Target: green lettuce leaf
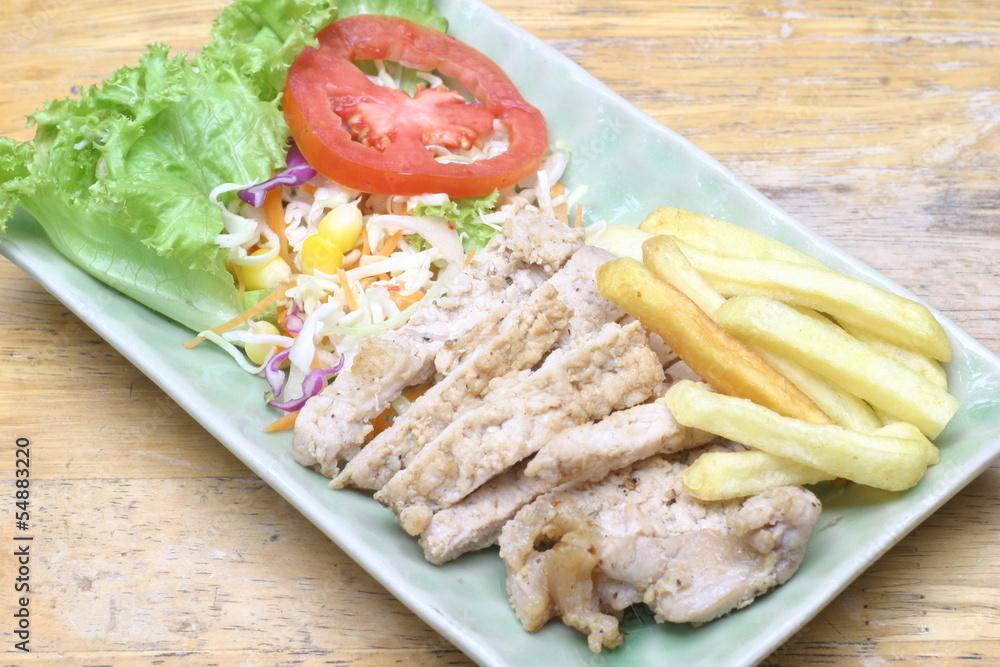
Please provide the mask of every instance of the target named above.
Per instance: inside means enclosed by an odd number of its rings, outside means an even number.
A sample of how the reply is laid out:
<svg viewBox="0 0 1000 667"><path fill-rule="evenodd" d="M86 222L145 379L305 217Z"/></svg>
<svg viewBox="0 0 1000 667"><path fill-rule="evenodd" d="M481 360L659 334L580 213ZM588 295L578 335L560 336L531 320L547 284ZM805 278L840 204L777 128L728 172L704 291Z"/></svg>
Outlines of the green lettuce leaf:
<svg viewBox="0 0 1000 667"><path fill-rule="evenodd" d="M11 216L15 202L32 214L60 252L97 278L167 316L200 331L241 313L242 301L225 266L226 253L213 242L222 229L220 209L207 195L217 184L229 182L248 183L267 177L283 161L286 132L276 101L263 102L232 72L209 67L197 68L180 56L171 57L166 46L152 45L137 67L122 68L100 86L89 88L80 98L54 101L30 118L37 127L35 140L19 145L6 138L0 144L0 186L6 202L3 219Z"/></svg>
<svg viewBox="0 0 1000 667"><path fill-rule="evenodd" d="M240 76L254 86L262 100L273 100L283 89L287 72L293 61L305 46L315 44L315 34L336 18L336 7L325 0L238 0L224 9L214 22L211 41L196 58L203 63L210 61L222 66L233 61L237 62Z"/></svg>
<svg viewBox="0 0 1000 667"><path fill-rule="evenodd" d="M443 32L447 31L447 20L436 12L432 0L340 0L338 11L338 19L358 14L384 14L406 19Z"/></svg>
<svg viewBox="0 0 1000 667"><path fill-rule="evenodd" d="M498 232L496 228L480 221L481 216L493 210L499 197L499 190L489 194L475 197L451 199L446 200L443 204L431 205L422 202L415 205L413 211L413 215L432 215L445 218L454 225L462 240L464 249L469 252L473 247L482 249Z"/></svg>
<svg viewBox="0 0 1000 667"><path fill-rule="evenodd" d="M80 97L50 102L28 119L37 128L35 139L22 143L0 137L0 231L19 205L33 215L60 252L93 276L168 317L199 332L233 318L247 307L226 267L227 253L213 241L224 229L221 210L208 196L221 183L249 184L268 179L275 169L283 166L289 132L279 104L288 68L303 47L313 43L316 32L336 17L336 9L326 0L237 0L218 15L207 46L191 61L161 44L152 44L137 66L122 68L101 84L85 90ZM426 0L369 0L365 5L369 12L412 3L411 13L439 23L437 14Z"/></svg>

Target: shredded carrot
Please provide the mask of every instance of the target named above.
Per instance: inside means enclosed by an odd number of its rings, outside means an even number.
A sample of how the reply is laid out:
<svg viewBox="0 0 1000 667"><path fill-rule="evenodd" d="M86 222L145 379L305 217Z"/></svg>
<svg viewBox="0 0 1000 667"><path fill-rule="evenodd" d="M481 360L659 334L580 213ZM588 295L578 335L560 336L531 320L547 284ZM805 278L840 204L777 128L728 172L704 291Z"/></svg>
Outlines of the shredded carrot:
<svg viewBox="0 0 1000 667"><path fill-rule="evenodd" d="M411 401L414 401L428 391L435 383L426 383L424 384L411 386L404 389L402 393L404 397Z"/></svg>
<svg viewBox="0 0 1000 667"><path fill-rule="evenodd" d="M464 266L467 267L470 265L477 251L477 247L473 246L466 256L464 263Z"/></svg>
<svg viewBox="0 0 1000 667"><path fill-rule="evenodd" d="M390 406L369 422L373 428L372 432L366 437L366 442L373 438L377 435L391 426L393 416L394 416L394 409Z"/></svg>
<svg viewBox="0 0 1000 667"><path fill-rule="evenodd" d="M553 208L553 212L555 219L568 225L568 207L564 198L563 201ZM551 196L553 200L565 194L565 187L560 180L550 188Z"/></svg>
<svg viewBox="0 0 1000 667"><path fill-rule="evenodd" d="M576 208L576 214L574 223L574 227L578 228L582 226L583 214L583 204L578 204Z"/></svg>
<svg viewBox="0 0 1000 667"><path fill-rule="evenodd" d="M287 333L287 329L285 327L286 322L288 313L286 308L279 306L276 311L276 319L280 329Z"/></svg>
<svg viewBox="0 0 1000 667"><path fill-rule="evenodd" d="M401 294L396 291L391 291L389 295L390 297L401 310L419 301L424 297L424 293L418 291L407 294Z"/></svg>
<svg viewBox="0 0 1000 667"><path fill-rule="evenodd" d="M287 413L263 428L264 431L269 432L275 432L289 429L293 427L300 411L297 410L292 412Z"/></svg>
<svg viewBox="0 0 1000 667"><path fill-rule="evenodd" d="M396 415L393 407L390 406L370 422L373 427L373 431L366 437L366 442L391 426L392 422ZM425 393L429 389L433 386L433 382L424 384L411 386L403 390L402 395L411 401L415 400Z"/></svg>
<svg viewBox="0 0 1000 667"><path fill-rule="evenodd" d="M372 254L369 240L369 236L367 232L363 232L361 236L362 236L362 246L361 253L362 257Z"/></svg>
<svg viewBox="0 0 1000 667"><path fill-rule="evenodd" d="M277 235L279 242L279 255L290 267L293 266L288 249L288 241L286 235L286 227L284 219L284 210L282 204L282 192L279 186L268 191L265 197L263 208L268 227Z"/></svg>
<svg viewBox="0 0 1000 667"><path fill-rule="evenodd" d="M358 308L358 304L350 287L346 273L343 268L337 268L337 275L344 295L345 303L350 312Z"/></svg>
<svg viewBox="0 0 1000 667"><path fill-rule="evenodd" d="M402 230L398 230L388 237L386 241L383 245L378 254L387 257L393 252L402 236Z"/></svg>
<svg viewBox="0 0 1000 667"><path fill-rule="evenodd" d="M250 319L264 310L273 303L284 296L287 291L296 284L290 281L262 299L256 304L236 317L227 322L210 329L214 334L220 334L229 330ZM191 349L205 340L203 336L198 336L184 344L184 348Z"/></svg>
<svg viewBox="0 0 1000 667"><path fill-rule="evenodd" d="M310 195L315 195L317 190L316 186L312 185L308 183L306 183L300 186L304 191Z"/></svg>

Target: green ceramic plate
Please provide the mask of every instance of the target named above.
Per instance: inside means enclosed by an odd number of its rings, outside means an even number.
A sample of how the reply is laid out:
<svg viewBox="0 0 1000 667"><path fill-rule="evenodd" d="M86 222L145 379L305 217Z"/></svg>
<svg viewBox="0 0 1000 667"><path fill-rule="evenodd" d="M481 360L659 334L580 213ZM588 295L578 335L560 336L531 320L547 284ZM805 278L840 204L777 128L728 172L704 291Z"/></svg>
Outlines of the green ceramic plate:
<svg viewBox="0 0 1000 667"><path fill-rule="evenodd" d="M587 650L585 637L554 622L533 636L523 632L506 601L502 563L494 551L467 556L441 568L426 563L416 543L398 528L389 512L362 493L328 490L324 479L291 460L289 434L264 434L259 428L274 418L262 403L263 383L255 384L223 352L206 345L189 352L181 346L190 333L98 283L59 255L30 218L23 214L13 221L0 251L24 269L151 378L198 421L414 611L475 660L484 665L751 665L762 659L792 635L891 546L990 465L1000 453L1000 361L952 323L941 317L956 352L948 370L952 390L964 405L940 439L942 460L913 491L896 495L856 486L817 489L825 508L804 563L791 581L743 610L705 626L660 625L640 615L626 620L628 636L622 648L597 656ZM841 271L901 293L905 291L804 228L706 154L630 105L567 59L483 5L467 0L438 0L455 36L473 43L506 68L527 98L544 111L554 138L566 141L574 150L568 183L590 185L584 204L593 219L637 223L649 210L667 203L735 221L789 243Z"/></svg>

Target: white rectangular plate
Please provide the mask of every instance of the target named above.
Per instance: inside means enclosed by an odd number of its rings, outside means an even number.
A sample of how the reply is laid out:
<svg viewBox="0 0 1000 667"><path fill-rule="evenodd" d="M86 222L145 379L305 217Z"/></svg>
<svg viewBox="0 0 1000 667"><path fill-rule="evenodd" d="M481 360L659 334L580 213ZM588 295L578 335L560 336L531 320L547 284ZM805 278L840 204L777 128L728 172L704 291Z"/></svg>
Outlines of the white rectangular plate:
<svg viewBox="0 0 1000 667"><path fill-rule="evenodd" d="M290 433L265 434L260 428L275 416L263 403L264 384L249 381L226 354L206 344L190 352L181 346L191 333L100 284L63 258L49 244L37 225L23 211L11 224L0 251L25 270L153 380L217 438L415 612L476 661L486 665L721 665L751 665L761 660L792 635L889 548L991 464L1000 453L1000 361L951 322L940 316L954 347L954 359L947 367L952 391L964 404L939 441L943 459L915 489L899 495L856 486L816 489L825 507L803 565L791 581L747 608L703 627L655 624L648 616L628 618L623 626L628 635L622 648L596 656L588 651L584 636L553 622L533 636L522 630L507 602L502 564L494 550L464 557L441 568L426 563L415 541L398 528L391 514L363 493L328 490L325 479L297 465L290 456ZM553 139L567 142L575 151L566 181L590 186L584 202L590 218L636 224L652 209L669 204L731 220L795 246L840 271L902 294L913 296L809 231L703 152L630 105L563 56L480 3L465 0L440 0L437 5L450 21L452 34L476 45L505 68L527 98L545 113Z"/></svg>

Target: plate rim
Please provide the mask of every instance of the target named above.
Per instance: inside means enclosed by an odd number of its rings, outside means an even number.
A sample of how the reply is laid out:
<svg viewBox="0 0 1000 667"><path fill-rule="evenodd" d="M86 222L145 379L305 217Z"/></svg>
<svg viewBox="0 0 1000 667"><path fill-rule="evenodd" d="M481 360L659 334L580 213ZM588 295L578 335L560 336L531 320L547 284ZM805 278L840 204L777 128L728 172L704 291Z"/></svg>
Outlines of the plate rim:
<svg viewBox="0 0 1000 667"><path fill-rule="evenodd" d="M353 539L345 539L336 530L330 530L329 517L323 515L323 508L302 486L287 478L270 458L252 447L233 446L231 425L193 397L177 390L177 385L188 381L174 369L152 368L140 348L112 322L102 318L103 311L89 306L85 300L70 298L76 287L63 284L56 273L44 271L32 255L31 243L21 243L16 236L0 237L0 253L20 267L152 380L220 442L283 497L406 606L474 660L485 665L510 665L494 648L477 641L461 623L415 595L413 590L394 578L387 578ZM635 107L552 46L529 33L478 0L438 0L441 13L448 17L470 11L480 16L488 16L496 28L531 43L532 47L595 89L649 131L666 137L734 185L777 218L780 225L791 225L799 236L854 271L862 267L880 279L879 284L925 304L923 300L859 261L797 221L699 147ZM743 654L741 664L751 665L766 657L807 623L888 550L988 468L1000 454L1000 440L991 447L983 447L974 458L965 460L957 484L948 484L945 492L928 496L904 526L884 533L882 539L864 549L864 564L849 578L830 582L808 605L808 614L795 616L782 625L782 629ZM946 328L954 346L983 360L1000 375L1000 359L938 310L928 306ZM114 291L95 281L103 290Z"/></svg>

